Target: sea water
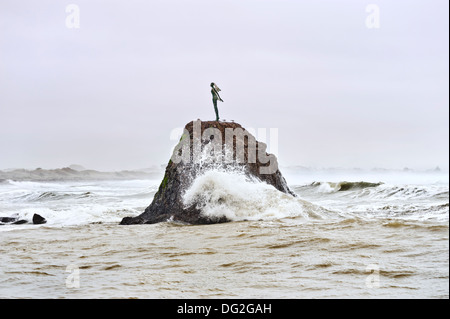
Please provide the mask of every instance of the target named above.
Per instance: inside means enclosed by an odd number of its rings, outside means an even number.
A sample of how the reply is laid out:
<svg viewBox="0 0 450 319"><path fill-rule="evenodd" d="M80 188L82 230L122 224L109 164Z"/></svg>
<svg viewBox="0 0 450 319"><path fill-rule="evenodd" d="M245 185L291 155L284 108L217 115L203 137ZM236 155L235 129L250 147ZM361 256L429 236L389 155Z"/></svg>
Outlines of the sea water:
<svg viewBox="0 0 450 319"><path fill-rule="evenodd" d="M278 191L271 186L246 176L237 171L210 170L197 177L183 197L186 204L197 203L205 215L225 215L233 222L211 225L187 225L170 221L152 225L119 226L122 217L139 215L150 204L162 178L147 179L76 180L60 178L46 181L9 179L0 181L0 215L30 220L35 212L46 218L47 224L0 225L0 298L449 298L449 197L448 174L439 172L309 171L287 168L282 171L290 188L297 194L295 198Z"/></svg>

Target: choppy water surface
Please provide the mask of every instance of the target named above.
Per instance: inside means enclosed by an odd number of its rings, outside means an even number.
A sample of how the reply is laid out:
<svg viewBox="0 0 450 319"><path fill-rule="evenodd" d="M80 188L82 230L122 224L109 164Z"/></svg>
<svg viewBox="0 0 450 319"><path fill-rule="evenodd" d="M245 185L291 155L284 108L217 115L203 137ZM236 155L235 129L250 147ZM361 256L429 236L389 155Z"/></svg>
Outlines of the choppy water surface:
<svg viewBox="0 0 450 319"><path fill-rule="evenodd" d="M222 178L222 186L204 196L204 208L211 214L221 213L220 207L237 221L224 224L192 226L168 222L154 225L118 226L122 217L140 213L150 203L159 181L21 182L6 181L0 184L0 216L17 216L27 218L36 211L49 221L44 225L0 225L0 298L309 298L449 298L448 179L437 178L425 181L381 180L356 179L347 183L331 177L321 180L302 182L294 178L290 186L300 197L291 201L262 185L232 187L234 176L223 177L219 172L203 176L189 192L190 198L197 196L196 191L204 193L204 185L214 185L216 178ZM241 196L247 187L247 196Z"/></svg>

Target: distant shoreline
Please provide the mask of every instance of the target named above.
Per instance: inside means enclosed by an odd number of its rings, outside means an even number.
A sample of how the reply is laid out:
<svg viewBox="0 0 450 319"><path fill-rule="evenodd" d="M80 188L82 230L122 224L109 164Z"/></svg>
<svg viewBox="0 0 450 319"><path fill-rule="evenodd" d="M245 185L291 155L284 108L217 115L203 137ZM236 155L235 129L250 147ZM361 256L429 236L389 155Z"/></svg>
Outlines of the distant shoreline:
<svg viewBox="0 0 450 319"><path fill-rule="evenodd" d="M0 183L8 180L19 181L65 181L104 180L162 179L164 172L164 166L159 167L145 168L133 170L107 171L101 171L90 169L86 169L78 165L77 169L69 167L50 169L41 169L43 168L29 169L20 168L14 169L0 170ZM351 175L358 174L375 174L379 175L388 174L409 174L448 175L448 173L438 168L425 170L415 170L407 168L401 169L392 169L378 168L368 169L354 168L350 169L346 168L314 168L302 166L281 166L280 169L288 174L304 174L308 175L313 174L336 174L343 173Z"/></svg>

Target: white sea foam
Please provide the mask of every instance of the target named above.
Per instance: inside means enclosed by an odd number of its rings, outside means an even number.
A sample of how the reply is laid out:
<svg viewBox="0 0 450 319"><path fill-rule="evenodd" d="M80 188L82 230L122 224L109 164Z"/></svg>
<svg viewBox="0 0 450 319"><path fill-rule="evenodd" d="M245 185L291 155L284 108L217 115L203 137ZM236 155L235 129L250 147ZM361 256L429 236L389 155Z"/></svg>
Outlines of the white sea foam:
<svg viewBox="0 0 450 319"><path fill-rule="evenodd" d="M448 185L442 183L418 185L420 184L403 184L379 183L365 182L361 181L355 182L346 182L315 182L301 186L296 186L292 189L302 197L314 203L333 210L345 212L363 218L395 218L408 220L427 221L440 221L445 222L449 220L449 212L448 208L449 198L449 194Z"/></svg>
<svg viewBox="0 0 450 319"><path fill-rule="evenodd" d="M449 222L449 196L448 183L432 179L422 182L416 178L417 173L411 177L405 176L399 182L379 176L367 180L360 176L348 176L338 180L335 175L321 176L317 180L322 182L292 184L291 178L287 176L290 188L299 196L295 198L281 192L269 185L246 175L241 167L213 167L194 180L184 195L185 205L196 204L206 216L225 216L231 220L243 220L274 219L293 217L300 222L309 220L357 217L366 218L394 218L411 220ZM150 203L160 184L159 180L42 181L18 181L6 180L0 183L0 217L16 217L30 221L35 213L47 218L47 226L57 227L62 226L83 225L91 223L119 223L123 217L140 215ZM0 230L31 226L27 224L23 225L0 226ZM410 180L410 184L406 183L406 177ZM438 178L442 175L432 175Z"/></svg>
<svg viewBox="0 0 450 319"><path fill-rule="evenodd" d="M268 184L247 176L243 172L235 171L226 171L215 169L207 171L196 178L183 197L185 206L196 205L204 215L210 217L219 217L224 216L232 221L247 220L267 219L289 217L318 218L322 217L326 212L321 208L303 200L281 192Z"/></svg>
<svg viewBox="0 0 450 319"><path fill-rule="evenodd" d="M133 180L129 181L119 181L59 182L14 182L0 185L0 217L11 217L31 221L34 214L39 214L47 220L46 226L73 226L94 223L119 223L124 216L136 215L142 212L148 204L157 189L155 182L150 180ZM13 227L30 227L29 223L22 225L1 225L0 230L7 230Z"/></svg>

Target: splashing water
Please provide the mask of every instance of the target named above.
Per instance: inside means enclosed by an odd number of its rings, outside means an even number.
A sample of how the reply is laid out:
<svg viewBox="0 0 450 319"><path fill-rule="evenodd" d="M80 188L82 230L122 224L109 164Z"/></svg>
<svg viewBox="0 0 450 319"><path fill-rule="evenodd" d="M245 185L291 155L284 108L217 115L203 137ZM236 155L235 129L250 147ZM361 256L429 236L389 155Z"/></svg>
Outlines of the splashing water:
<svg viewBox="0 0 450 319"><path fill-rule="evenodd" d="M236 170L227 171L215 168L207 171L197 177L183 195L183 201L186 206L195 205L200 209L205 216L212 217L219 217L223 216L233 221L266 219L290 217L302 217L306 219L323 217L326 212L325 210L308 202L279 191L269 184L248 176L241 170L235 169Z"/></svg>

